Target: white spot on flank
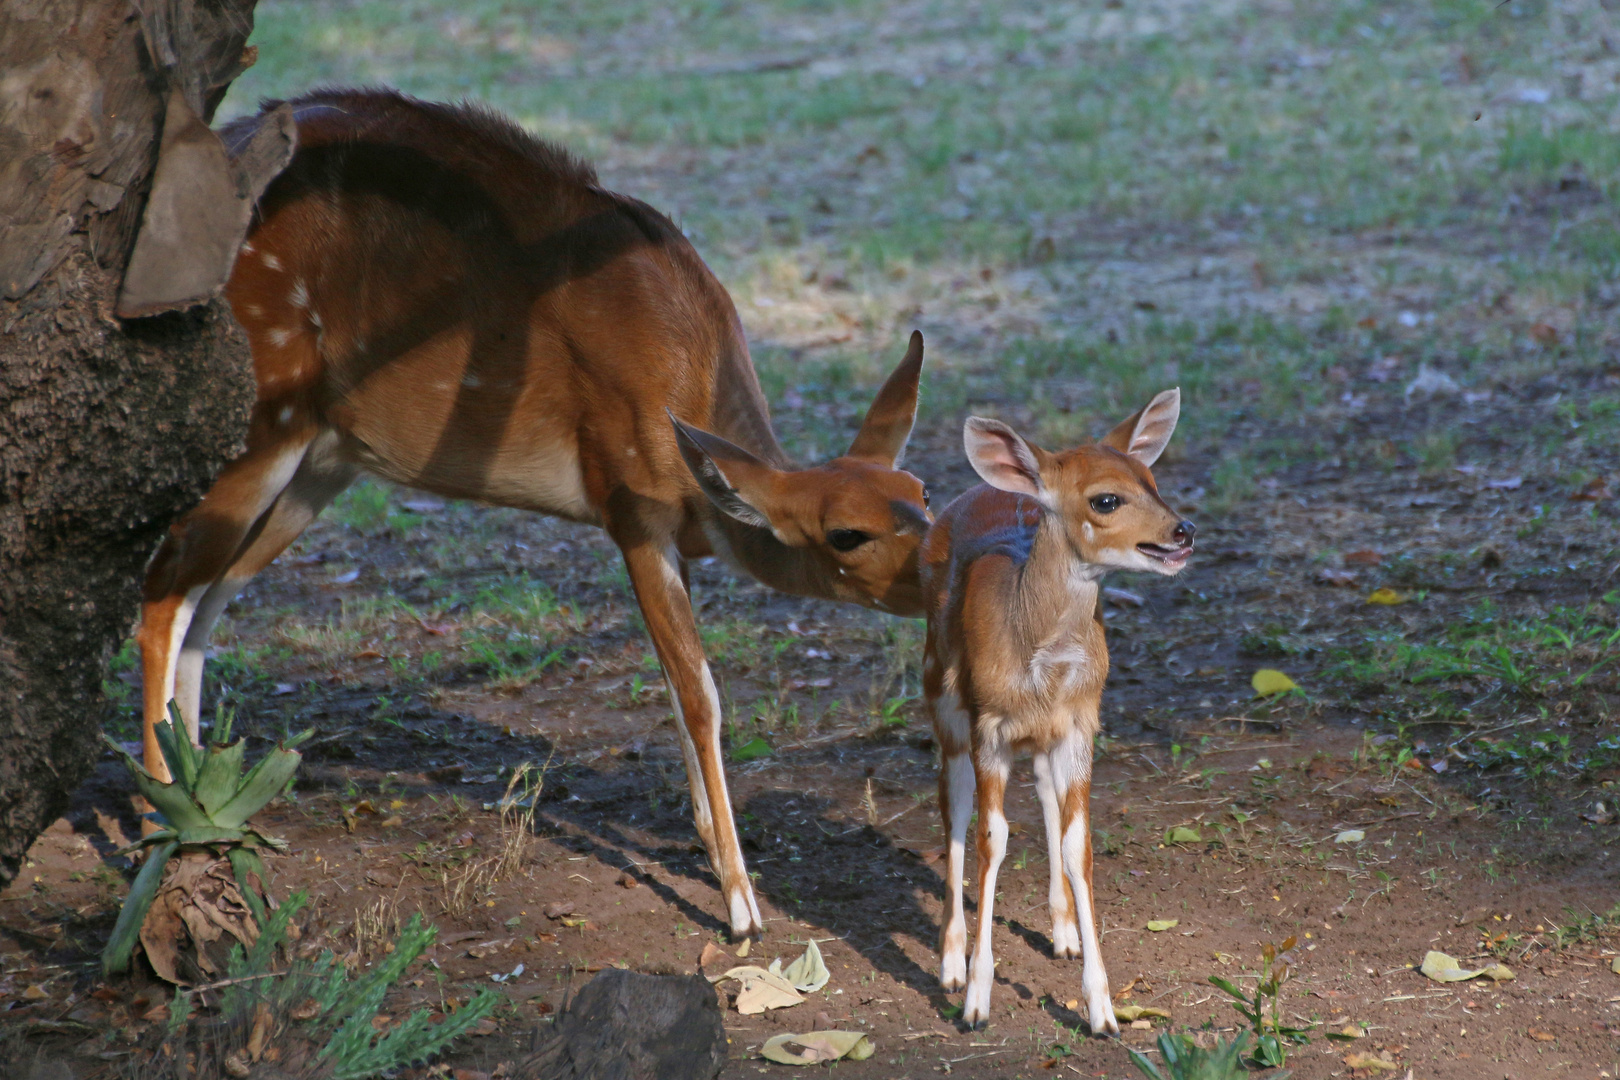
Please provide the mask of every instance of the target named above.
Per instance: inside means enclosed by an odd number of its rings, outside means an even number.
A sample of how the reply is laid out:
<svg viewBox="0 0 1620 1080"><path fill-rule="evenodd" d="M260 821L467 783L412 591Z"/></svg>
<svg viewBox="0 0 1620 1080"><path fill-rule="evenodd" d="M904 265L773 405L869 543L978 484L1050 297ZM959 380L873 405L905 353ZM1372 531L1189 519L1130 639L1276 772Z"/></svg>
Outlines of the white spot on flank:
<svg viewBox="0 0 1620 1080"><path fill-rule="evenodd" d="M295 331L279 328L269 330L268 337L272 344L278 347L282 347L288 344Z"/></svg>
<svg viewBox="0 0 1620 1080"><path fill-rule="evenodd" d="M251 317L257 318L263 316L263 310L261 306L254 304L247 304L243 306L243 313Z"/></svg>
<svg viewBox="0 0 1620 1080"><path fill-rule="evenodd" d="M241 253L251 255L257 250L251 242L244 242L240 249Z"/></svg>
<svg viewBox="0 0 1620 1080"><path fill-rule="evenodd" d="M296 279L289 296L289 302L295 307L302 309L308 307L308 293L305 283L300 279Z"/></svg>
<svg viewBox="0 0 1620 1080"><path fill-rule="evenodd" d="M275 255L269 252L264 252L261 257L262 261L266 268L275 271L279 271L283 269L283 265Z"/></svg>

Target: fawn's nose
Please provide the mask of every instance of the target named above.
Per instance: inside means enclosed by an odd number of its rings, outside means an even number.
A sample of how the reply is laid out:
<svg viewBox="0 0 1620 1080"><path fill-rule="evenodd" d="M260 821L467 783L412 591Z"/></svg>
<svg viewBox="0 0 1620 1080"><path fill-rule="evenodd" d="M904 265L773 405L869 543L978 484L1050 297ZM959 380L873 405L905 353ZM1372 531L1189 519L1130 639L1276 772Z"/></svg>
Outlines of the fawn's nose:
<svg viewBox="0 0 1620 1080"><path fill-rule="evenodd" d="M1190 520L1183 520L1178 523L1171 537L1178 546L1187 547L1193 544L1196 528Z"/></svg>

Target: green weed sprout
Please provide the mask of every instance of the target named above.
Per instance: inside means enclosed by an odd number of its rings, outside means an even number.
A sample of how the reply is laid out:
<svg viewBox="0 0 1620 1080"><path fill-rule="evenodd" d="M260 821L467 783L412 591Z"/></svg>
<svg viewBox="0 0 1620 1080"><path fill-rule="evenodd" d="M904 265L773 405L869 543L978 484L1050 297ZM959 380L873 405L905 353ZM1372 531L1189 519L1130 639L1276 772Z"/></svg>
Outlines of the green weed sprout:
<svg viewBox="0 0 1620 1080"><path fill-rule="evenodd" d="M1229 1004L1248 1021L1256 1040L1253 1060L1260 1066L1274 1068L1282 1066L1286 1059L1286 1043L1301 1045L1308 1043L1310 1029L1284 1026L1281 1021L1280 998L1281 987L1291 973L1293 950L1298 938L1291 936L1279 947L1268 943L1262 947L1263 964L1260 978L1252 996L1219 975L1211 975L1209 981L1232 998ZM1270 1002L1269 1017L1266 1005L1268 998Z"/></svg>

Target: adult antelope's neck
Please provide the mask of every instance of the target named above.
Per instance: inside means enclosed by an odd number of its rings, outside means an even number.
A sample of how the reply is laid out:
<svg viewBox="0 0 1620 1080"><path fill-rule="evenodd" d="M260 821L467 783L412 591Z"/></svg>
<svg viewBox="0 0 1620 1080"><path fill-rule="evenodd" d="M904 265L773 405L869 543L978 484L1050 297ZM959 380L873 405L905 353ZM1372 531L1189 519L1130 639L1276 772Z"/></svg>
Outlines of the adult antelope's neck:
<svg viewBox="0 0 1620 1080"><path fill-rule="evenodd" d="M733 324L716 360L711 416L706 426L708 430L747 450L778 469L791 466L774 433L767 405L740 326L732 314Z"/></svg>
<svg viewBox="0 0 1620 1080"><path fill-rule="evenodd" d="M761 583L784 593L832 599L840 599L826 568L806 550L784 544L768 529L747 525L716 509L705 500L702 505L707 513L708 535L731 563ZM791 468L791 463L775 437L767 405L739 326L735 326L729 347L723 347L717 361L709 429L778 468Z"/></svg>

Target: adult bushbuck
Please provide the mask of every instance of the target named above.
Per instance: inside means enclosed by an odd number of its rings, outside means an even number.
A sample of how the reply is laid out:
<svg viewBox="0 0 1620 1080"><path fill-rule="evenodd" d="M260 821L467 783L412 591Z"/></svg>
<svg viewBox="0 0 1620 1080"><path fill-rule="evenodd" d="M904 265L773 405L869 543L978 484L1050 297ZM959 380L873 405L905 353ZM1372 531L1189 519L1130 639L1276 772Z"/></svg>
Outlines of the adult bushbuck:
<svg viewBox="0 0 1620 1080"><path fill-rule="evenodd" d="M760 933L762 921L744 864L721 763L721 706L689 602L686 560L716 552L763 583L787 592L861 604L905 616L922 613L916 554L930 522L923 483L896 466L914 421L922 357L920 334L878 394L847 454L812 469L791 469L776 439L732 300L678 228L647 204L600 188L592 169L486 109L420 102L391 92L326 90L294 101L299 149L289 167L267 188L226 290L251 346L258 391L245 453L224 470L201 503L173 527L148 568L141 626L147 768L166 776L152 729L172 697L195 741L205 644L221 609L362 471L450 497L476 499L602 526L619 548L670 690L687 766L695 819L739 937ZM265 113L225 127L227 146L243 145Z"/></svg>
<svg viewBox="0 0 1620 1080"><path fill-rule="evenodd" d="M1179 411L1179 390L1163 392L1097 443L1054 455L1030 444L1001 422L975 417L966 420L964 438L968 459L985 482L950 503L925 539L921 571L929 618L925 650L924 695L942 753L938 801L948 837L947 884L951 900L941 939L942 983L948 991L967 987L962 1019L973 1025L988 1019L994 966L991 943L996 880L1009 832L1002 805L1013 753L1030 751L1048 839L1054 953L1059 957L1084 956L1082 984L1093 1032L1117 1033L1095 919L1088 806L1092 756L1108 659L1098 603L1099 580L1109 569L1144 570L1170 575L1180 572L1193 550L1194 527L1161 500L1150 471L1174 431ZM979 928L970 970L963 902L964 847L976 789L978 814Z"/></svg>

